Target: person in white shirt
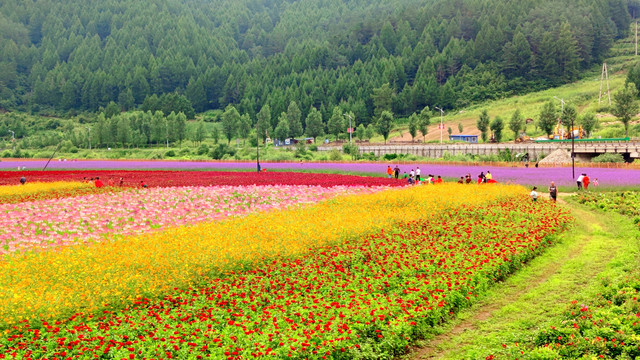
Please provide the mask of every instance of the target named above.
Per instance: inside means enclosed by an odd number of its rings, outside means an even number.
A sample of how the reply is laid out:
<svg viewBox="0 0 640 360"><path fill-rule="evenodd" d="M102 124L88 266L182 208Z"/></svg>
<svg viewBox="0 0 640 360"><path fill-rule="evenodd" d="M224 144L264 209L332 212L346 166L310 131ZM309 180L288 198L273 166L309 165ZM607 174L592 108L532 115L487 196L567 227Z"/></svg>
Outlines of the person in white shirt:
<svg viewBox="0 0 640 360"><path fill-rule="evenodd" d="M581 190L583 187L583 181L584 175L581 174L577 179L577 184L578 190Z"/></svg>
<svg viewBox="0 0 640 360"><path fill-rule="evenodd" d="M534 203L535 201L536 203L538 195L536 189L537 191L537 187L533 187L532 191L531 191L530 195Z"/></svg>
<svg viewBox="0 0 640 360"><path fill-rule="evenodd" d="M417 167L416 170L415 174L416 176L416 180L419 181L421 180L420 175L421 175L421 171L419 167Z"/></svg>
<svg viewBox="0 0 640 360"><path fill-rule="evenodd" d="M415 173L414 169L411 169L410 174L410 178L414 179L415 177Z"/></svg>

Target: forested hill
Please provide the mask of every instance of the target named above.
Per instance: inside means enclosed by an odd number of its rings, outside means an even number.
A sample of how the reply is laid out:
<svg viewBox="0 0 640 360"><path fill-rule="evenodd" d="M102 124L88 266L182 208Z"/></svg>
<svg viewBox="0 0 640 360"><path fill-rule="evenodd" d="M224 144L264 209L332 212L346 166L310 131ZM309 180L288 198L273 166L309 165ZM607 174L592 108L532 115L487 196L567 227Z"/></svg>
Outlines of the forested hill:
<svg viewBox="0 0 640 360"><path fill-rule="evenodd" d="M175 92L186 95L196 111L221 108L234 103L240 112L253 115L268 103L274 115L285 111L290 101L296 101L304 116L313 105L327 118L337 104L345 111L352 111L361 122L368 122L377 106L388 106L397 115L407 115L426 106L453 108L476 102L569 82L577 78L582 70L602 60L615 39L627 35L632 15L640 6L633 0L244 0L4 0L0 2L0 106L5 109L95 111L113 101L126 110L140 106L149 95ZM372 94L387 82L395 93L390 104L377 103Z"/></svg>

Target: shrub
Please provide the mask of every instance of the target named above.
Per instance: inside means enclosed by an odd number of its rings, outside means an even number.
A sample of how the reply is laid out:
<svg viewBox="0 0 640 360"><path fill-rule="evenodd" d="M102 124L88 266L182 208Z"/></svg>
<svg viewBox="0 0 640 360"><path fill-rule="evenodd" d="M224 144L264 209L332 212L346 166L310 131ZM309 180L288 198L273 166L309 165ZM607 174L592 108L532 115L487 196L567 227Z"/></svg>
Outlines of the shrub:
<svg viewBox="0 0 640 360"><path fill-rule="evenodd" d="M311 145L310 145L308 149L310 150L308 151L317 152L318 150L318 146L314 144L313 144Z"/></svg>
<svg viewBox="0 0 640 360"><path fill-rule="evenodd" d="M334 149L330 151L329 156L329 160L334 161L341 161L342 159L342 155L340 151L336 149Z"/></svg>
<svg viewBox="0 0 640 360"><path fill-rule="evenodd" d="M216 147L211 150L209 154L211 158L219 160L222 159L226 154L229 158L234 156L236 152L233 148L221 143Z"/></svg>
<svg viewBox="0 0 640 360"><path fill-rule="evenodd" d="M169 150L163 154L167 157L175 157L176 155L174 151L175 150Z"/></svg>
<svg viewBox="0 0 640 360"><path fill-rule="evenodd" d="M604 153L593 158L592 161L598 163L620 163L624 162L624 158L621 154L613 153Z"/></svg>
<svg viewBox="0 0 640 360"><path fill-rule="evenodd" d="M205 155L209 153L209 148L206 144L202 144L197 150L197 155Z"/></svg>

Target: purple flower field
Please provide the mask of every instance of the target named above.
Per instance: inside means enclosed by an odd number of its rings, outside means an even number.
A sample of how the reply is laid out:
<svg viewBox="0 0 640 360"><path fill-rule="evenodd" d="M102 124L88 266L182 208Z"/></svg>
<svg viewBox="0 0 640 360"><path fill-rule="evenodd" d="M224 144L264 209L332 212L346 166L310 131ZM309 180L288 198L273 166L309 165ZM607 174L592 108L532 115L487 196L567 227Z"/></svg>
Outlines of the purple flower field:
<svg viewBox="0 0 640 360"><path fill-rule="evenodd" d="M570 167L547 168L499 167L488 167L457 165L417 164L399 165L401 173L405 171L409 173L412 168L420 167L423 177L429 174L446 178L458 178L470 172L473 180L477 180L477 175L482 171L491 171L494 179L501 183L516 183L528 186L547 186L551 181L555 181L558 186L575 186ZM49 164L48 169L125 169L135 170L155 169L178 170L208 170L255 169L255 163L249 162L196 162L162 161L81 160L77 161L53 161ZM349 172L376 173L384 174L388 164L354 163L274 163L264 162L260 165L265 169L281 169L295 171L330 170ZM611 187L622 186L627 187L640 186L640 170L634 169L615 169L580 167L576 167L576 177L581 173L587 173L592 181L597 178L601 186ZM43 160L0 161L0 170L13 170L23 166L28 170L41 170L47 162ZM393 168L396 164L389 163Z"/></svg>

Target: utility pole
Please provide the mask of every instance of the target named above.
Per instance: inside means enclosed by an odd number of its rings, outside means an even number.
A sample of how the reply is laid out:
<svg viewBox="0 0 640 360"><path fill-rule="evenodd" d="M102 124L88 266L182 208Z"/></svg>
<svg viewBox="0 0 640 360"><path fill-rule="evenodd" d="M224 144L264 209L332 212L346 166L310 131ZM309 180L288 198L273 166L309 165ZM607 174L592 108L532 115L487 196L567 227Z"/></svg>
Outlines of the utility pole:
<svg viewBox="0 0 640 360"><path fill-rule="evenodd" d="M599 105L601 102L603 91L603 84L606 78L607 89L606 93L608 97L608 103L610 107L611 105L611 100L609 82L608 71L606 63L606 61L603 65L601 78L601 82L599 100ZM636 56L637 54L637 43L636 45Z"/></svg>
<svg viewBox="0 0 640 360"><path fill-rule="evenodd" d="M443 113L444 113L443 109L442 109L438 107L433 107L436 109L440 111L441 113L441 122L439 128L440 126L440 130L441 136L440 143L443 144L443 127L444 129L443 122Z"/></svg>
<svg viewBox="0 0 640 360"><path fill-rule="evenodd" d="M352 122L352 118L350 114L344 113L343 115L348 117L349 119L349 145L351 145L352 141L352 131L353 133L352 125L351 120Z"/></svg>
<svg viewBox="0 0 640 360"><path fill-rule="evenodd" d="M257 158L256 162L257 168L257 173L260 173L261 170L259 160L259 122L256 122L256 140L257 138L256 148Z"/></svg>

